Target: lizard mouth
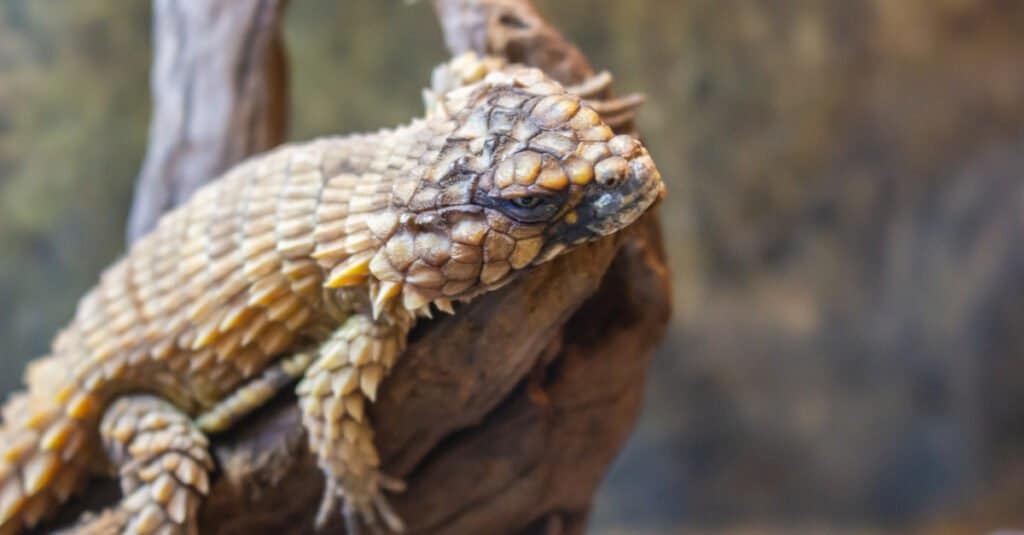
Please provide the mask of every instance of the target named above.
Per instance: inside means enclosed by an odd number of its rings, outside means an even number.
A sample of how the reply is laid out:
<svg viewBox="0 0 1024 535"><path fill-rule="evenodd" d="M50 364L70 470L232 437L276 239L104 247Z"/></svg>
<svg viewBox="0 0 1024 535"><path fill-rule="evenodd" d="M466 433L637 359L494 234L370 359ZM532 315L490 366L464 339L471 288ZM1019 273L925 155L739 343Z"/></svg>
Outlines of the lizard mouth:
<svg viewBox="0 0 1024 535"><path fill-rule="evenodd" d="M617 232L632 223L637 219L664 194L664 186L661 180L648 182L623 192L604 192L594 202L594 216L585 227L594 237L602 237Z"/></svg>
<svg viewBox="0 0 1024 535"><path fill-rule="evenodd" d="M580 204L579 213L584 232L573 241L590 238L594 239L617 232L635 221L656 201L664 195L664 184L658 171L649 155L645 152L630 161L628 177L620 183L612 187L597 190L590 194Z"/></svg>
<svg viewBox="0 0 1024 535"><path fill-rule="evenodd" d="M579 202L575 210L576 220L571 223L563 221L550 229L548 244L532 264L536 265L548 261L575 246L618 232L634 222L665 194L665 188L660 174L649 155L645 152L631 160L628 175L619 183L606 187L595 187Z"/></svg>

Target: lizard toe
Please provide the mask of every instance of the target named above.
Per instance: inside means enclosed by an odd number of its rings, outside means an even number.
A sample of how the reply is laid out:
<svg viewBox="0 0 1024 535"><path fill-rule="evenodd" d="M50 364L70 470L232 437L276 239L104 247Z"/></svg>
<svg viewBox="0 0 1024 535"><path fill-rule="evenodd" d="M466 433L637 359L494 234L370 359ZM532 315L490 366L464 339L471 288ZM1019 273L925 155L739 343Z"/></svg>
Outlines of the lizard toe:
<svg viewBox="0 0 1024 535"><path fill-rule="evenodd" d="M327 485L316 519L315 526L318 531L324 529L331 518L340 512L346 526L346 532L353 535L384 535L405 532L405 525L401 518L390 503L384 492L401 492L405 490L405 483L400 479L378 473L372 485L362 491L346 490L344 485L329 477Z"/></svg>

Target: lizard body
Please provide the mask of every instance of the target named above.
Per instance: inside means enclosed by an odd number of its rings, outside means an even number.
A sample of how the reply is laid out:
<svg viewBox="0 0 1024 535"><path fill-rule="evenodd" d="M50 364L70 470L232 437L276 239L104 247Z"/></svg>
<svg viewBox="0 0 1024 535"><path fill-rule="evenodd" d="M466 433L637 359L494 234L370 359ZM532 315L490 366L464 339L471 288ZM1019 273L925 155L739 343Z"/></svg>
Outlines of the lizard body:
<svg viewBox="0 0 1024 535"><path fill-rule="evenodd" d="M473 65L462 86L435 96L427 116L395 129L285 146L244 162L200 190L183 206L166 214L155 230L135 244L81 301L73 321L57 336L50 355L31 364L26 374L27 389L5 405L0 433L0 534L17 533L36 524L82 485L89 473L112 462L120 469L128 518L125 533L195 533L195 513L207 488L212 465L204 433L223 430L294 378L302 377L297 390L310 445L328 482L319 522L343 503L347 523L402 529L381 491L400 489L401 483L381 474L365 407L400 356L409 328L432 307L451 312L453 303L499 287L519 273L583 243L616 232L633 221L664 192L660 177L646 150L631 136L615 136L594 110L537 70L505 65Z"/></svg>

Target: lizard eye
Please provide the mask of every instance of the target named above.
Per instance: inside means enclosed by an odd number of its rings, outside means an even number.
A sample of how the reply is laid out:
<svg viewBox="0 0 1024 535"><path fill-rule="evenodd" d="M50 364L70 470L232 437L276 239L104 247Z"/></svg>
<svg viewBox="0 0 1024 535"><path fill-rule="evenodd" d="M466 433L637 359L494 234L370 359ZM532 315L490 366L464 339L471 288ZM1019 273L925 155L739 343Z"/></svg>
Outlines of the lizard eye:
<svg viewBox="0 0 1024 535"><path fill-rule="evenodd" d="M524 196L512 199L511 198L511 203L520 208L531 209L537 206L542 203L542 198L535 196Z"/></svg>
<svg viewBox="0 0 1024 535"><path fill-rule="evenodd" d="M523 223L536 223L546 221L558 213L560 206L565 200L563 196L553 195L528 195L510 198L491 198L486 203L512 218Z"/></svg>

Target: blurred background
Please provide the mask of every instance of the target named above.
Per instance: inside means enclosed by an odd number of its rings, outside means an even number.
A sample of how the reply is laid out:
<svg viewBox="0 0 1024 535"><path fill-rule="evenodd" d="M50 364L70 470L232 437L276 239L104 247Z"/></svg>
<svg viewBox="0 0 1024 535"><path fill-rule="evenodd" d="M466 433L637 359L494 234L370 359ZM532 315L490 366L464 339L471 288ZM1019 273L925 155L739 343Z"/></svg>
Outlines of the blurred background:
<svg viewBox="0 0 1024 535"><path fill-rule="evenodd" d="M619 91L644 91L650 96L639 123L670 187L661 209L674 276L675 313L668 337L653 362L646 404L637 431L615 465L595 506L593 533L984 533L997 528L1024 527L1024 136L1024 2L997 0L536 0L538 7L589 55L595 66L615 72ZM149 2L0 0L0 363L0 395L18 386L23 363L41 353L101 269L121 253L133 182L143 156L148 118ZM288 12L286 34L292 68L292 140L393 125L421 112L419 91L445 53L430 5L374 0L294 0Z"/></svg>

